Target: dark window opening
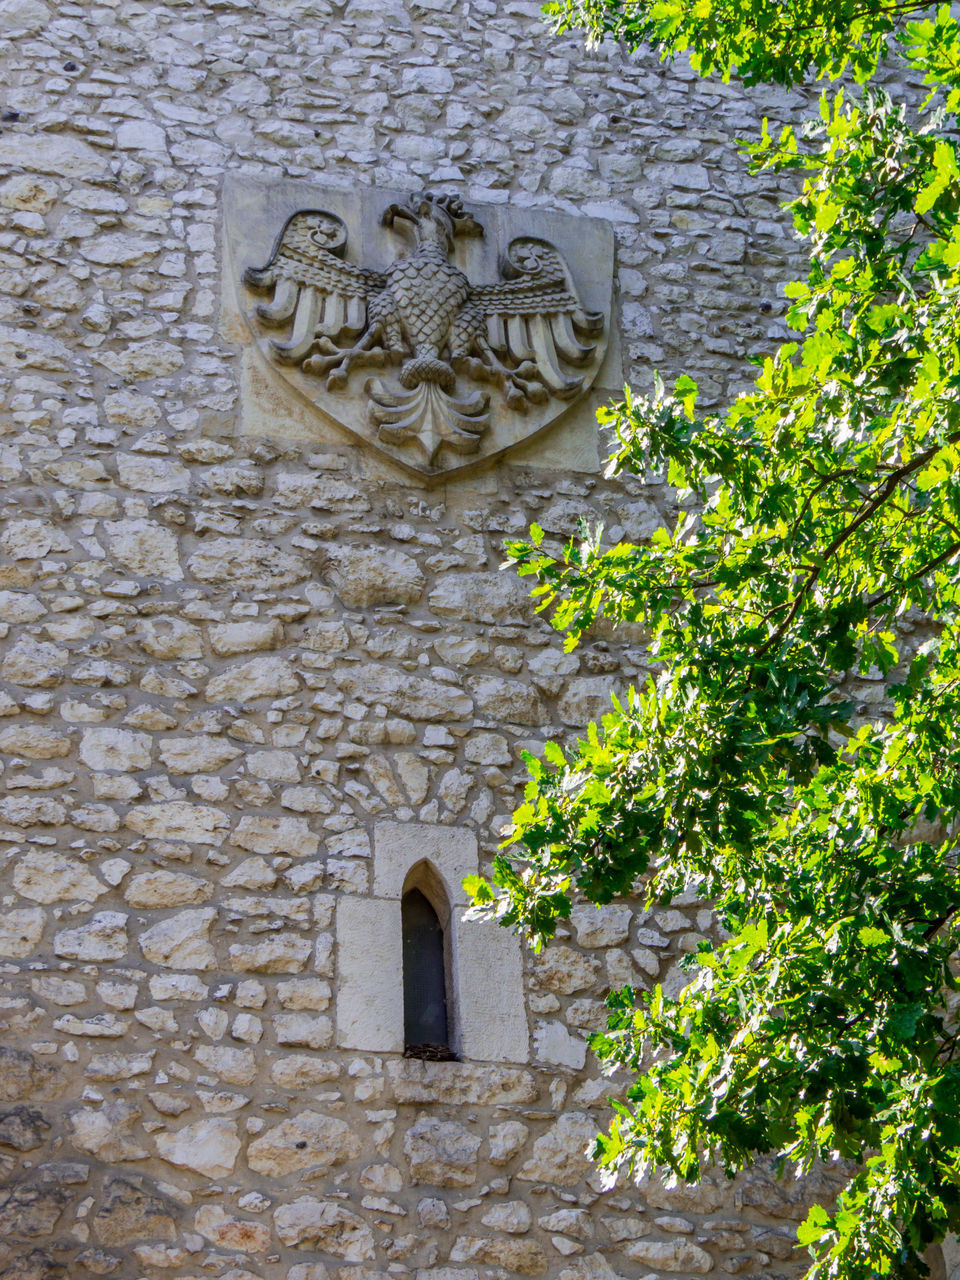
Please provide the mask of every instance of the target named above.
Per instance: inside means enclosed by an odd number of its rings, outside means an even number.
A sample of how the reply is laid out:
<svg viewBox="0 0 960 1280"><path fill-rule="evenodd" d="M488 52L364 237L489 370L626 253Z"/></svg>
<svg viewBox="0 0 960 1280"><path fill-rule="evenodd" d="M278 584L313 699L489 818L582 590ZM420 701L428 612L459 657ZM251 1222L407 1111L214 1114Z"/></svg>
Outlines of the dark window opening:
<svg viewBox="0 0 960 1280"><path fill-rule="evenodd" d="M453 1060L456 1056L450 1046L447 994L444 930L436 912L427 897L418 889L412 888L402 896L401 908L404 1010L404 1056L434 1060Z"/></svg>

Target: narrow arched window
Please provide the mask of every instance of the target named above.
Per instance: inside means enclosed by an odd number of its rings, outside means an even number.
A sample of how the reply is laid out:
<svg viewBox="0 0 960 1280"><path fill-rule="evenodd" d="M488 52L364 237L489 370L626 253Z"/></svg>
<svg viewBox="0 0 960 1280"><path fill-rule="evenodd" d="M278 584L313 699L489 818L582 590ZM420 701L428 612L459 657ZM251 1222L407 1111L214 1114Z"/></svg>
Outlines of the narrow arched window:
<svg viewBox="0 0 960 1280"><path fill-rule="evenodd" d="M455 1057L450 1045L450 1020L448 1012L445 938L443 926L432 904L420 889L413 887L403 894L401 905L405 1056L447 1061Z"/></svg>

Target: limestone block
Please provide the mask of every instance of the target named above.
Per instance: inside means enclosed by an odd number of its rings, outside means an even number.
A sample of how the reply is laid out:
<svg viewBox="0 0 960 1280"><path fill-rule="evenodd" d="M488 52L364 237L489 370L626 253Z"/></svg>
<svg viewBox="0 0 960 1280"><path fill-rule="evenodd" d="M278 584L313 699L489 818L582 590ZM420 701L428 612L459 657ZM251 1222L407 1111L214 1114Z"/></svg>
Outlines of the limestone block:
<svg viewBox="0 0 960 1280"><path fill-rule="evenodd" d="M547 1064L581 1070L585 1064L586 1052L586 1042L579 1037L572 1035L562 1022L554 1021L539 1023L534 1034L534 1051L538 1060Z"/></svg>
<svg viewBox="0 0 960 1280"><path fill-rule="evenodd" d="M179 582L183 577L176 534L156 522L143 519L103 522L108 553L122 566L138 576Z"/></svg>
<svg viewBox="0 0 960 1280"><path fill-rule="evenodd" d="M400 1104L418 1103L457 1106L480 1105L495 1105L504 1106L535 1102L539 1096L536 1080L530 1072L508 1067L476 1064L469 1061L441 1064L415 1059L403 1059L387 1063L387 1074L393 1097Z"/></svg>
<svg viewBox="0 0 960 1280"><path fill-rule="evenodd" d="M228 668L222 673L209 681L204 696L208 702L227 702L234 701L243 703L266 697L278 697L296 692L299 686L291 664L283 657L260 657Z"/></svg>
<svg viewBox="0 0 960 1280"><path fill-rule="evenodd" d="M338 1063L306 1055L290 1055L275 1060L271 1065L271 1078L280 1088L298 1091L302 1089L337 1079L340 1069Z"/></svg>
<svg viewBox="0 0 960 1280"><path fill-rule="evenodd" d="M547 946L533 961L534 971L540 984L547 989L562 994L569 994L592 986L598 979L602 970L600 961L563 944L558 943Z"/></svg>
<svg viewBox="0 0 960 1280"><path fill-rule="evenodd" d="M521 1168L517 1176L525 1181L554 1183L561 1186L572 1186L589 1172L591 1165L588 1153L594 1147L598 1131L598 1124L583 1112L570 1112L560 1116L551 1128L535 1141L531 1157Z"/></svg>
<svg viewBox="0 0 960 1280"><path fill-rule="evenodd" d="M13 884L19 894L35 902L46 904L77 899L92 902L108 891L106 886L90 873L81 861L50 851L32 850L19 858L14 866Z"/></svg>
<svg viewBox="0 0 960 1280"><path fill-rule="evenodd" d="M634 1241L624 1246L624 1252L629 1258L661 1271L706 1274L713 1269L713 1260L707 1252L691 1241L683 1238L664 1242L643 1240Z"/></svg>
<svg viewBox="0 0 960 1280"><path fill-rule="evenodd" d="M160 966L178 969L208 970L217 966L216 953L209 939L209 930L217 916L217 910L211 907L198 910L184 911L162 920L139 935L139 944L145 959Z"/></svg>
<svg viewBox="0 0 960 1280"><path fill-rule="evenodd" d="M218 809L185 801L166 801L160 803L141 805L131 810L125 818L125 825L148 838L178 841L217 846L222 843L229 821L226 814Z"/></svg>
<svg viewBox="0 0 960 1280"><path fill-rule="evenodd" d="M361 1144L356 1134L344 1122L314 1111L305 1111L283 1121L250 1144L247 1154L248 1163L254 1171L272 1177L279 1177L311 1167L330 1168L357 1157L360 1152Z"/></svg>
<svg viewBox="0 0 960 1280"><path fill-rule="evenodd" d="M57 1097L67 1086L56 1064L44 1060L29 1052L0 1044L0 1103L9 1103L38 1100Z"/></svg>
<svg viewBox="0 0 960 1280"><path fill-rule="evenodd" d="M201 1207L195 1215L194 1226L196 1231L222 1249L261 1254L268 1249L271 1237L270 1229L266 1224L231 1216L221 1205L209 1204Z"/></svg>
<svg viewBox="0 0 960 1280"><path fill-rule="evenodd" d="M39 908L6 910L0 911L0 955L7 957L21 957L29 955L34 951L43 934L45 922L45 913Z"/></svg>
<svg viewBox="0 0 960 1280"><path fill-rule="evenodd" d="M482 1224L496 1231L502 1231L508 1234L522 1234L529 1230L532 1224L531 1211L524 1202L515 1200L493 1204L481 1217Z"/></svg>
<svg viewBox="0 0 960 1280"><path fill-rule="evenodd" d="M44 1132L51 1127L40 1112L21 1106L0 1113L0 1145L21 1152L28 1152L42 1146L44 1142Z"/></svg>
<svg viewBox="0 0 960 1280"><path fill-rule="evenodd" d="M37 597L26 592L0 590L0 620L8 622L25 623L35 621L46 613L46 608Z"/></svg>
<svg viewBox="0 0 960 1280"><path fill-rule="evenodd" d="M572 678L557 703L557 712L564 723L582 729L591 721L598 722L605 715L612 711L611 695L617 691L617 686L610 678L602 676L587 676Z"/></svg>
<svg viewBox="0 0 960 1280"><path fill-rule="evenodd" d="M476 1261L502 1267L522 1275L539 1275L547 1270L547 1258L541 1245L536 1240L515 1240L485 1237L460 1237L455 1242L450 1254L450 1261L455 1262Z"/></svg>
<svg viewBox="0 0 960 1280"><path fill-rule="evenodd" d="M284 933L254 944L232 944L229 949L230 965L235 972L281 973L297 973L304 969L312 951L311 941L294 934Z"/></svg>
<svg viewBox="0 0 960 1280"><path fill-rule="evenodd" d="M270 591L301 581L309 576L309 566L302 558L278 548L271 542L250 538L237 538L223 537L203 541L188 561L189 571L201 582L213 584L227 584L234 590Z"/></svg>
<svg viewBox="0 0 960 1280"><path fill-rule="evenodd" d="M93 727L84 730L79 749L80 759L89 767L96 770L138 771L150 767L152 741L149 735L112 727Z"/></svg>
<svg viewBox="0 0 960 1280"><path fill-rule="evenodd" d="M257 1075L257 1060L253 1049L211 1044L200 1044L193 1053L197 1062L206 1069L215 1073L220 1079L229 1084L241 1086L247 1086L253 1083Z"/></svg>
<svg viewBox="0 0 960 1280"><path fill-rule="evenodd" d="M518 1121L508 1121L491 1126L488 1139L490 1162L496 1165L508 1164L522 1148L529 1135L529 1127Z"/></svg>
<svg viewBox="0 0 960 1280"><path fill-rule="evenodd" d="M416 720L437 721L455 721L464 719L472 709L472 700L456 686L400 672L385 666L367 663L357 665L337 672L335 678L339 689L366 705L381 703L395 714Z"/></svg>
<svg viewBox="0 0 960 1280"><path fill-rule="evenodd" d="M57 933L54 938L54 953L62 958L86 961L119 960L127 953L127 914L112 911L95 913L86 924Z"/></svg>
<svg viewBox="0 0 960 1280"><path fill-rule="evenodd" d="M103 1202L93 1219L93 1231L100 1243L109 1247L123 1246L133 1241L147 1238L163 1240L175 1240L177 1232L175 1217L177 1211L172 1203L158 1195L149 1193L140 1185L132 1180L113 1176L106 1179Z"/></svg>
<svg viewBox="0 0 960 1280"><path fill-rule="evenodd" d="M0 802L0 819L14 826L27 827L36 825L59 826L66 821L67 811L64 805L50 798L25 796L6 796Z"/></svg>
<svg viewBox="0 0 960 1280"><path fill-rule="evenodd" d="M415 603L422 595L425 579L416 561L411 557L391 547L373 548L350 545L331 548L329 555L331 585L348 609L363 609L381 605L398 605Z"/></svg>
<svg viewBox="0 0 960 1280"><path fill-rule="evenodd" d="M575 1260L559 1273L558 1280L621 1280L602 1253L591 1253Z"/></svg>
<svg viewBox="0 0 960 1280"><path fill-rule="evenodd" d="M0 667L0 677L13 683L30 688L55 687L62 682L69 657L68 651L50 643L36 641L28 637L21 637L7 653Z"/></svg>
<svg viewBox="0 0 960 1280"><path fill-rule="evenodd" d="M231 835L231 843L254 854L268 855L285 854L297 857L315 856L319 851L320 842L317 834L312 832L306 819L286 816L276 817L264 815L244 815Z"/></svg>
<svg viewBox="0 0 960 1280"><path fill-rule="evenodd" d="M411 1181L415 1184L429 1184L439 1186L464 1187L473 1185L476 1181L478 1151L482 1140L455 1121L444 1121L428 1115L421 1115L404 1136L404 1151L409 1163Z"/></svg>
<svg viewBox="0 0 960 1280"><path fill-rule="evenodd" d="M156 1140L158 1155L170 1164L191 1169L209 1178L225 1177L232 1172L241 1148L236 1122L223 1117L208 1117L188 1125L176 1132L158 1134Z"/></svg>
<svg viewBox="0 0 960 1280"><path fill-rule="evenodd" d="M463 878L478 872L477 836L470 830L454 827L383 821L377 823L374 829L374 893L377 897L400 899L408 871L419 862L427 861L441 878L451 904L466 904L468 900L462 885Z"/></svg>
<svg viewBox="0 0 960 1280"><path fill-rule="evenodd" d="M202 772L215 772L242 754L242 749L229 739L218 735L198 735L190 738L173 738L162 741L159 752L161 761L174 774L191 774Z"/></svg>
<svg viewBox="0 0 960 1280"><path fill-rule="evenodd" d="M31 759L51 759L65 757L70 751L70 739L67 735L49 727L26 723L11 725L0 732L0 750L11 754L25 756Z"/></svg>
<svg viewBox="0 0 960 1280"><path fill-rule="evenodd" d="M206 901L211 895L213 886L208 882L188 874L160 870L132 876L125 884L123 894L125 901L133 907L142 908L165 908Z"/></svg>
<svg viewBox="0 0 960 1280"><path fill-rule="evenodd" d="M456 990L458 994L461 1049L464 1056L473 1061L524 1063L529 1060L529 1035L523 988L521 942L512 932L489 921L473 921L460 918L455 923L454 968Z"/></svg>
<svg viewBox="0 0 960 1280"><path fill-rule="evenodd" d="M212 650L220 656L228 656L243 653L275 649L283 640L283 626L277 618L264 621L247 620L211 626L209 630Z"/></svg>
<svg viewBox="0 0 960 1280"><path fill-rule="evenodd" d="M150 1154L136 1139L131 1132L141 1113L135 1106L122 1098L104 1104L101 1109L83 1108L73 1112L69 1118L73 1144L80 1149L88 1152L109 1163L143 1159Z"/></svg>
<svg viewBox="0 0 960 1280"><path fill-rule="evenodd" d="M429 604L432 611L439 616L471 622L490 624L518 624L526 621L533 615L534 605L530 598L530 587L511 574L475 573L445 577L430 593Z"/></svg>
<svg viewBox="0 0 960 1280"><path fill-rule="evenodd" d="M278 1208L274 1213L275 1229L282 1243L288 1246L308 1247L332 1254L349 1262L362 1262L372 1260L375 1255L374 1239L370 1227L359 1217L335 1201L323 1201L307 1196L303 1196Z"/></svg>
<svg viewBox="0 0 960 1280"><path fill-rule="evenodd" d="M477 715L484 719L523 725L539 725L545 723L547 718L545 709L535 688L523 682L490 675L472 677L467 683L475 698Z"/></svg>
<svg viewBox="0 0 960 1280"><path fill-rule="evenodd" d="M116 455L120 483L129 488L152 493L168 493L188 490L190 486L190 471L180 463L164 458L121 452ZM147 242L151 254L157 251L151 242Z"/></svg>
<svg viewBox="0 0 960 1280"><path fill-rule="evenodd" d="M574 908L571 912L571 922L576 930L577 939L581 946L588 948L615 946L627 941L633 912L629 906L620 906L612 903L601 906L586 904ZM684 917L680 927L686 927L688 923Z"/></svg>
<svg viewBox="0 0 960 1280"><path fill-rule="evenodd" d="M368 1166L362 1170L359 1179L360 1185L367 1190L383 1194L395 1194L403 1190L403 1178L400 1170L391 1164L378 1164Z"/></svg>
<svg viewBox="0 0 960 1280"><path fill-rule="evenodd" d="M316 1050L328 1047L332 1043L333 1035L331 1019L325 1016L313 1016L300 1012L277 1014L274 1019L274 1027L278 1044L286 1046L301 1046Z"/></svg>
<svg viewBox="0 0 960 1280"><path fill-rule="evenodd" d="M203 640L200 628L174 616L162 615L142 620L139 642L151 656L162 659L195 659L203 656Z"/></svg>
<svg viewBox="0 0 960 1280"><path fill-rule="evenodd" d="M128 381L169 376L184 364L184 357L180 349L174 344L156 339L148 339L143 341L130 343L119 349L105 349L95 358L118 377Z"/></svg>
<svg viewBox="0 0 960 1280"><path fill-rule="evenodd" d="M403 1048L403 1017L401 984L402 962L400 901L344 896L339 899L336 910L336 930L338 954L337 1035L339 1046L375 1052L400 1052Z"/></svg>

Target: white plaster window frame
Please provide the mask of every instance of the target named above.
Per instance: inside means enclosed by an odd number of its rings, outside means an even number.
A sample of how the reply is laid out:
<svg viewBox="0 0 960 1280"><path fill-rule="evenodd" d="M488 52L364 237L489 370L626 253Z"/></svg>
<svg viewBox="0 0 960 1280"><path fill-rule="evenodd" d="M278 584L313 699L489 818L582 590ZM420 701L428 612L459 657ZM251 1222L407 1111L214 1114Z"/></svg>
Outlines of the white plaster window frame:
<svg viewBox="0 0 960 1280"><path fill-rule="evenodd" d="M518 1064L529 1062L529 1030L523 989L521 943L512 933L491 923L462 919L468 904L461 880L479 869L476 835L463 828L385 821L376 824L374 832L372 896L343 895L335 908L338 957L336 1009L337 1043L341 1048L380 1053L404 1052L401 910L402 893L411 883L420 886L433 876L441 883L449 905L448 944L451 963L452 1046L463 1061Z"/></svg>

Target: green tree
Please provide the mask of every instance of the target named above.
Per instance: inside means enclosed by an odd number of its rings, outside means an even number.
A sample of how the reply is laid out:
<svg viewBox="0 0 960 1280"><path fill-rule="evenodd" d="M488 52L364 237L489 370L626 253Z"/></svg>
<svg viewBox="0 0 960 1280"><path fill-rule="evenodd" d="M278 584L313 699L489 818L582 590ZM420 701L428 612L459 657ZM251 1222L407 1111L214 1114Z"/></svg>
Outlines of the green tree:
<svg viewBox="0 0 960 1280"><path fill-rule="evenodd" d="M789 208L810 255L808 279L790 286L789 322L798 337L765 360L754 387L717 415L698 415L696 381L686 376L647 399L629 395L604 413L617 442L609 474L663 470L680 494L682 518L645 545L611 544L586 526L566 547L549 545L539 529L508 547L509 562L536 579L535 593L572 648L600 615L644 626L657 672L573 746L547 745L543 760L530 758L528 793L490 883L474 883L475 901L538 944L549 937L577 894L599 904L636 890L661 903L691 884L716 905L725 939L689 957L689 984L676 999L628 989L611 998L610 1028L592 1041L605 1064L629 1068L634 1080L596 1154L611 1174L628 1165L695 1182L708 1161L732 1173L765 1154L807 1170L819 1159L854 1162L836 1208L816 1207L798 1232L817 1280L926 1275L922 1252L960 1224L960 1032L957 1024L960 790L960 184L956 132L960 101L960 29L948 9L913 21L914 4L834 0L565 0L552 8L556 24L690 56L697 70L794 85L810 73L852 76L866 86L860 98L832 89L814 121L747 146L753 172L795 172L803 188ZM900 105L869 82L885 57L927 84L926 100ZM882 698L861 706L867 686Z"/></svg>

